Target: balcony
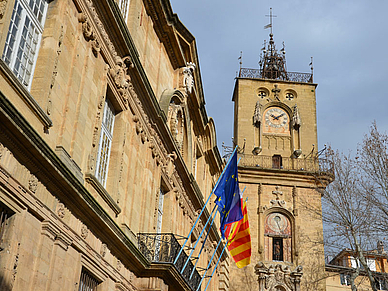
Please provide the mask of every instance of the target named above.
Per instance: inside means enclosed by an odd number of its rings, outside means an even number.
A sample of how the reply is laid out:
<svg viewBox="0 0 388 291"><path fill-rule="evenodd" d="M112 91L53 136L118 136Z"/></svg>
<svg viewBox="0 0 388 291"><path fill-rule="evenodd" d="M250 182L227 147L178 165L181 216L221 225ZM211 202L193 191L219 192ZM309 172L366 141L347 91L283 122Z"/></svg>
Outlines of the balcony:
<svg viewBox="0 0 388 291"><path fill-rule="evenodd" d="M277 80L294 82L307 83L313 83L313 75L310 73L291 72L287 72L283 74L274 75L277 77L272 80ZM268 79L268 78L264 76L262 71L261 69L241 68L239 74L239 78L260 79Z"/></svg>
<svg viewBox="0 0 388 291"><path fill-rule="evenodd" d="M174 234L168 233L157 234L153 233L138 233L138 247L141 253L152 263L168 263L173 265L179 273L180 273L188 257L185 251L181 253L175 265L174 262L181 248L181 246ZM201 276L195 268L191 260L190 259L185 269L181 275L185 282L190 286L191 290L196 291L201 280Z"/></svg>
<svg viewBox="0 0 388 291"><path fill-rule="evenodd" d="M334 170L332 164L332 162L326 159L318 158L294 158L275 156L268 156L248 154L238 154L238 157L241 158L239 163L239 167L253 167L265 169L269 169L288 170L310 172L326 174L330 175L334 175Z"/></svg>

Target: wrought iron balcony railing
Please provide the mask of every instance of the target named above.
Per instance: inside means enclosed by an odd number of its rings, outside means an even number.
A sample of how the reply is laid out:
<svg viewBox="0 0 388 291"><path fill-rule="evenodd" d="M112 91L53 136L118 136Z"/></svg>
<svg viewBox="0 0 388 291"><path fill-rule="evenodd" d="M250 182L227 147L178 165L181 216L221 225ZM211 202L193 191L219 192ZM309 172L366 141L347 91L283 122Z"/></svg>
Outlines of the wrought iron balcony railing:
<svg viewBox="0 0 388 291"><path fill-rule="evenodd" d="M311 73L289 72L285 73L287 74L279 74L276 80L290 81L292 82L313 83L313 76ZM239 78L261 79L265 79L268 77L263 76L262 71L261 69L244 68L240 68Z"/></svg>
<svg viewBox="0 0 388 291"><path fill-rule="evenodd" d="M174 263L175 260L181 247L180 243L179 243L174 234L168 233L157 234L153 233L138 233L138 248L149 261L155 263L170 263L174 265L177 270L181 275L185 281L190 287L193 291L197 290L199 284L202 278L194 266L190 259L182 274L181 271L188 257L186 253L182 252L179 257L179 258L175 264Z"/></svg>
<svg viewBox="0 0 388 291"><path fill-rule="evenodd" d="M264 168L265 169L295 170L296 171L319 172L334 175L334 171L333 169L332 162L326 159L316 158L291 158L276 156L268 156L248 154L238 154L241 159L239 163L239 166Z"/></svg>

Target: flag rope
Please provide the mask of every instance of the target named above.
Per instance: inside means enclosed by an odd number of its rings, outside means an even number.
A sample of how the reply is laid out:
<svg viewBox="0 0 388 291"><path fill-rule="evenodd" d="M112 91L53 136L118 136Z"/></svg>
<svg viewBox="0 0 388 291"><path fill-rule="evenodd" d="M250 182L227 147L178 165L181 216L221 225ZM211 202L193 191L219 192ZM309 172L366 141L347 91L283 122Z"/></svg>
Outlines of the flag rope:
<svg viewBox="0 0 388 291"><path fill-rule="evenodd" d="M218 185L220 180L228 166L231 160L230 158L229 160L226 166L225 166L212 191L205 203L201 211L191 229L188 235L176 257L173 264L175 265L179 258L184 248L194 229L206 207L211 197L214 192L214 190ZM238 146L236 146L232 154L233 157L233 155L236 151Z"/></svg>
<svg viewBox="0 0 388 291"><path fill-rule="evenodd" d="M199 236L190 253L190 254L187 259L181 271L181 275L183 273L189 261L190 260L193 253L194 252L197 245L200 240L200 239L213 215L213 214L216 209L217 205L215 205L208 219Z"/></svg>

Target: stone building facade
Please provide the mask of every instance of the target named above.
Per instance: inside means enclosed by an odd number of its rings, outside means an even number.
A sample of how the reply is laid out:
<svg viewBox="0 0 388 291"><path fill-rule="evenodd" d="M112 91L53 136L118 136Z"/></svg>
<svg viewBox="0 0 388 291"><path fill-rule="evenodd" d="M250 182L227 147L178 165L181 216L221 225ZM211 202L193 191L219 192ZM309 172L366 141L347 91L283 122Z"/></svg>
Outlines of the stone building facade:
<svg viewBox="0 0 388 291"><path fill-rule="evenodd" d="M0 62L0 290L195 290L198 285L172 265L179 238L188 234L221 171L222 163L216 144L214 120L207 118L195 40L173 12L168 0L149 1L145 0L1 0L0 5L0 47L2 55ZM211 255L220 236L214 226L197 267L215 266L221 252L221 246L211 262ZM228 290L228 261L222 258L208 290ZM188 242L193 244L210 213L206 209Z"/></svg>

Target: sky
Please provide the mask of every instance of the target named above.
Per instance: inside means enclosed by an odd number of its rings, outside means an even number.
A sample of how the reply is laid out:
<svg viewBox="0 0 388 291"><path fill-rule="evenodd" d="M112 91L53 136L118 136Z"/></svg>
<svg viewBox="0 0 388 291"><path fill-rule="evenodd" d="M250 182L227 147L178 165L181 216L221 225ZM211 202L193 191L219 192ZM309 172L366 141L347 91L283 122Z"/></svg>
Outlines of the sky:
<svg viewBox="0 0 388 291"><path fill-rule="evenodd" d="M346 153L350 150L353 154L374 120L382 133L388 131L388 55L385 51L388 47L388 27L386 16L388 9L388 0L295 0L291 1L247 0L234 1L228 0L170 0L174 12L194 36L196 41L208 116L215 120L219 150L222 155L222 142L231 147L233 132L233 103L231 99L234 86L234 79L239 68L239 54L243 52L243 68L257 68L261 49L265 40L269 39L269 30L263 27L269 23L269 7L273 9L273 32L277 49L281 48L284 40L286 52L287 71L310 73L309 60L313 56L314 82L319 84L316 91L317 101L318 146L320 150L326 144Z"/></svg>

